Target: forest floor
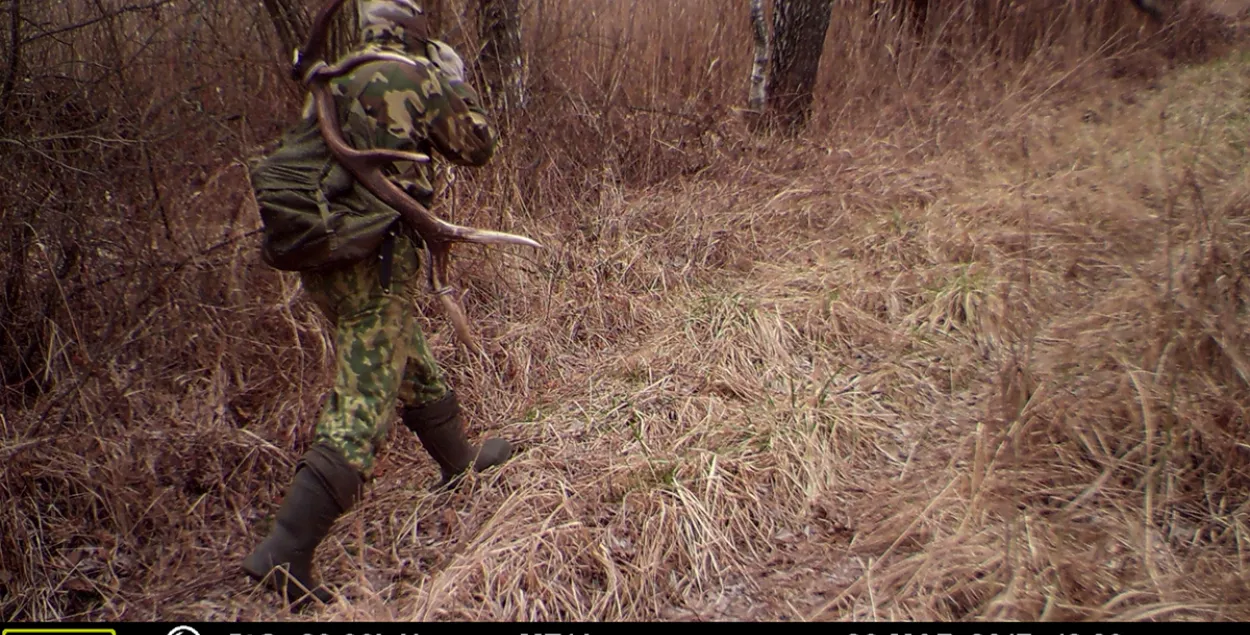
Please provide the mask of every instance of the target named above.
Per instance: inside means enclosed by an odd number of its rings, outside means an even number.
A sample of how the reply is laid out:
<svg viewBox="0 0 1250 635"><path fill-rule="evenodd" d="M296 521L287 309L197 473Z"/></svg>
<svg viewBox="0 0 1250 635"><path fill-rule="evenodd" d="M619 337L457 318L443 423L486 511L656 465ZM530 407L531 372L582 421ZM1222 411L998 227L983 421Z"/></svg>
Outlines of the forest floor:
<svg viewBox="0 0 1250 635"><path fill-rule="evenodd" d="M677 182L640 191L604 188L600 208L576 228L540 230L557 255L543 267L518 252L495 267L511 290L469 308L496 349L490 360L472 359L455 346L436 311L425 325L469 408L474 434L504 434L520 445L514 460L447 495L425 492L435 470L406 429L392 430L376 481L319 551L321 574L341 591L339 601L292 616L237 569L279 502L259 491L281 492L289 471L250 471L262 459L289 467L295 456L275 424L258 433L240 421L280 421L305 428L327 379L326 327L308 318L291 277L253 313L280 314L271 327L303 333L285 344L315 358L319 373L298 380L308 391L246 408L205 387L200 427L163 432L219 449L201 455L217 474L185 509L157 499L133 515L177 515L184 541L154 544L143 565L109 555L111 537L71 554L74 571L112 571L113 588L78 581L79 592L103 598L89 616L142 620L615 620L1250 619L1250 478L1245 414L1250 366L1243 356L1250 285L1250 53L1240 51L1149 80L1128 78L999 102L955 128L938 128L919 142L888 130L866 131L855 143L807 143L761 164L745 153Z"/></svg>
<svg viewBox="0 0 1250 635"><path fill-rule="evenodd" d="M626 618L641 615L667 620L1250 618L1247 500L1222 500L1224 528L1201 527L1169 507L1170 492L1105 471L1106 459L1145 464L1134 443L1117 449L1118 417L1149 428L1153 405L1143 385L1165 381L1145 359L1162 326L1151 304L1177 270L1208 267L1198 250L1221 240L1243 258L1249 198L1250 54L1239 53L1202 67L1183 69L1149 85L1113 84L1008 109L978 135L945 148L939 132L921 161L883 137L845 148L808 148L785 175L745 171L735 179L701 178L607 202L600 221L620 248L602 250L599 275L625 287L601 286L583 318L621 337L583 340L560 361L527 420L494 427L524 444L514 462L451 499L425 496L405 459L420 450L406 442L388 455L384 477L323 552L329 579L347 583L346 602L324 609L321 618L408 619ZM155 615L258 616L273 602L236 575L228 586ZM239 533L220 562L230 566L251 542ZM1207 221L1227 226L1208 235L1194 227Z"/></svg>

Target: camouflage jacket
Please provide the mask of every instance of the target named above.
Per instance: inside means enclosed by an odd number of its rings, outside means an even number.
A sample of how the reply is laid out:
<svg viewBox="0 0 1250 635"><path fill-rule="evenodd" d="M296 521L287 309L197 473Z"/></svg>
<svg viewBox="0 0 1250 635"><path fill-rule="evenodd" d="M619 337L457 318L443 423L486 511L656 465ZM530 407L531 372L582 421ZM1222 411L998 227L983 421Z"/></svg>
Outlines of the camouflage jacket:
<svg viewBox="0 0 1250 635"><path fill-rule="evenodd" d="M334 160L318 129L310 98L299 121L285 136L277 150L252 166L250 175L265 228L262 256L269 265L286 270L318 269L372 255L399 214L354 181L350 174ZM497 133L473 88L441 72L428 58L405 50L400 42L383 34L369 34L363 46L349 55L379 51L404 54L415 64L373 60L330 82L340 125L348 142L358 150L381 148L423 153L457 165L482 166L492 158L498 142ZM433 163L403 163L389 165L388 177L426 207L432 206L435 193Z"/></svg>

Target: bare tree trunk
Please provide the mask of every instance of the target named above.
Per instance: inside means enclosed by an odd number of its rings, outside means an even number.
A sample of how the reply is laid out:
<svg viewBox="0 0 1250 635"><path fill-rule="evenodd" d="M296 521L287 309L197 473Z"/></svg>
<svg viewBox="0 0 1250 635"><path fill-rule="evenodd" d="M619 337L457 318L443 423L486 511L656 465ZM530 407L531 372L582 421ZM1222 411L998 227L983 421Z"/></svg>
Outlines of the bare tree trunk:
<svg viewBox="0 0 1250 635"><path fill-rule="evenodd" d="M797 132L808 120L813 99L813 90L832 12L833 0L778 0L774 8L773 23L773 48L769 80L771 84L770 108L773 118L789 132Z"/></svg>
<svg viewBox="0 0 1250 635"><path fill-rule="evenodd" d="M915 37L920 38L924 36L927 24L929 8L929 0L909 0L907 3L907 19L910 24Z"/></svg>
<svg viewBox="0 0 1250 635"><path fill-rule="evenodd" d="M309 30L309 19L304 10L302 4L296 0L261 0L267 11L275 28L284 55L290 57L297 48L303 44Z"/></svg>
<svg viewBox="0 0 1250 635"><path fill-rule="evenodd" d="M521 41L520 13L518 0L481 0L478 15L479 38L482 43L480 62L488 98L496 111L505 121L514 112L524 106L525 96L524 70Z"/></svg>
<svg viewBox="0 0 1250 635"><path fill-rule="evenodd" d="M353 6L348 5L339 11L332 21L327 37L325 57L328 61L336 60L355 48L360 40L360 32L358 15Z"/></svg>
<svg viewBox="0 0 1250 635"><path fill-rule="evenodd" d="M758 123L766 109L768 94L768 71L770 51L769 37L765 14L762 0L750 0L750 18L753 32L754 44L754 59L750 79L750 87L748 103L752 116L753 123Z"/></svg>
<svg viewBox="0 0 1250 635"><path fill-rule="evenodd" d="M1162 0L1130 0L1135 8L1147 15L1150 19L1156 23L1161 23L1165 17Z"/></svg>
<svg viewBox="0 0 1250 635"><path fill-rule="evenodd" d="M421 4L426 14L429 37L446 40L450 31L458 24L460 14L450 6L448 0L427 0Z"/></svg>
<svg viewBox="0 0 1250 635"><path fill-rule="evenodd" d="M15 88L21 52L20 7L20 0L11 0L8 13L9 23L9 34L8 61L6 65L4 78L0 85L0 131L4 128L6 116L11 107L10 101L12 93Z"/></svg>
<svg viewBox="0 0 1250 635"><path fill-rule="evenodd" d="M300 0L262 0L277 33L284 54L289 60L294 51L304 45L312 25L312 17ZM358 17L352 1L344 4L333 17L328 28L323 56L328 61L334 61L352 49L359 41ZM318 4L323 3L327 0L318 0Z"/></svg>

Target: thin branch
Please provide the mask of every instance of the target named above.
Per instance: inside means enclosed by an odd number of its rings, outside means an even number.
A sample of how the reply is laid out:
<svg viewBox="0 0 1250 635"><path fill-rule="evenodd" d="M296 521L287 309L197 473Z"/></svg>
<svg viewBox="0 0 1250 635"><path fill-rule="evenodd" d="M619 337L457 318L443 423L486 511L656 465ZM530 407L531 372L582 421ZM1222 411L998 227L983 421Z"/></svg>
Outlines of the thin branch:
<svg viewBox="0 0 1250 635"><path fill-rule="evenodd" d="M85 21L43 32L21 41L24 45L44 38L87 27L113 18L125 14L160 8L173 3L176 0L158 0L148 4L127 6L107 14L103 14Z"/></svg>
<svg viewBox="0 0 1250 635"><path fill-rule="evenodd" d="M14 139L0 138L0 143L11 144L31 151L53 164L65 170L86 176L97 176L96 173L67 164L59 160L37 147L19 140Z"/></svg>

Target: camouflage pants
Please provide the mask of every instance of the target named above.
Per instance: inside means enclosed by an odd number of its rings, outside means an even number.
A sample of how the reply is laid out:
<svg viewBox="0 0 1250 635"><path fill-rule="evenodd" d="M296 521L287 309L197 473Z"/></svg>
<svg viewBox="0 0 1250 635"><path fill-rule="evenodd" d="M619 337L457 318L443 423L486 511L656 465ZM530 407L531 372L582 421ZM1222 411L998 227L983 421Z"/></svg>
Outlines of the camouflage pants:
<svg viewBox="0 0 1250 635"><path fill-rule="evenodd" d="M336 373L333 387L326 399L316 428L316 440L336 447L367 479L372 477L376 455L388 433L398 406L415 407L443 398L447 391L441 370L433 358L417 322L411 299L422 283L416 244L401 235L395 241L390 295L383 292L379 279L379 262L372 258L332 272L300 275L305 290L335 326Z"/></svg>

